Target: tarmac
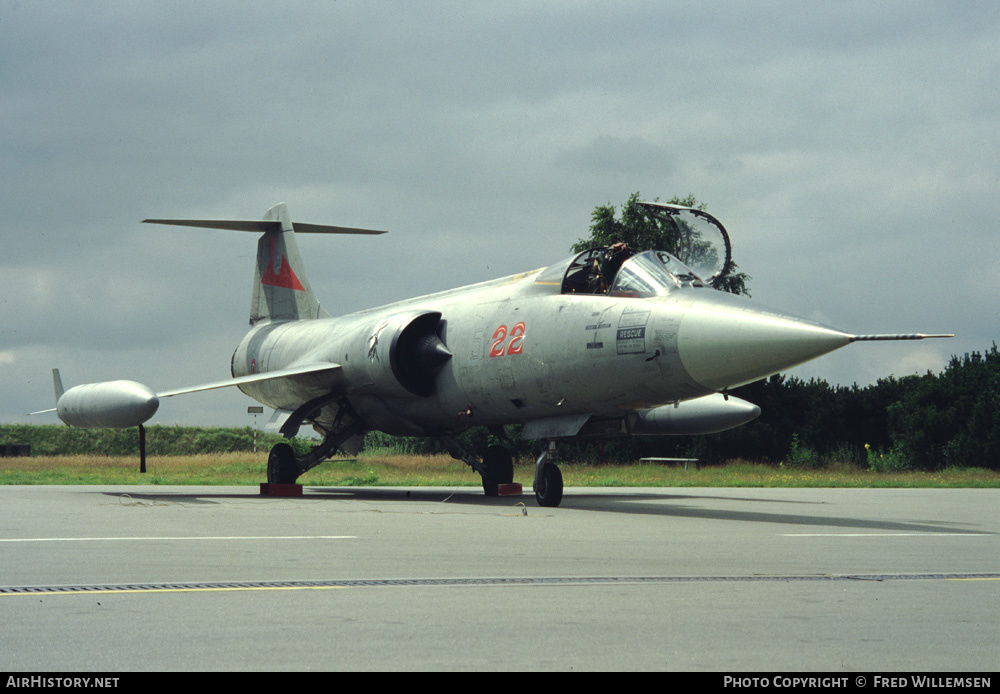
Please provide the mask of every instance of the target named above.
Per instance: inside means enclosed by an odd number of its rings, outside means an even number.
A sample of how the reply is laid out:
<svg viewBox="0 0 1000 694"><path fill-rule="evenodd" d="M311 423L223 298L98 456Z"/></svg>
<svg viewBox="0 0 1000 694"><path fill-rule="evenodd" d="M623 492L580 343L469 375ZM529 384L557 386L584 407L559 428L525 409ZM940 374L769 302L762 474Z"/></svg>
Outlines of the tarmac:
<svg viewBox="0 0 1000 694"><path fill-rule="evenodd" d="M863 489L569 488L560 508L539 508L529 490L523 497L487 498L472 488L306 488L302 498L263 498L251 487L184 487L0 486L0 672L409 670L538 671L646 670L734 672L991 672L1000 668L1000 490Z"/></svg>

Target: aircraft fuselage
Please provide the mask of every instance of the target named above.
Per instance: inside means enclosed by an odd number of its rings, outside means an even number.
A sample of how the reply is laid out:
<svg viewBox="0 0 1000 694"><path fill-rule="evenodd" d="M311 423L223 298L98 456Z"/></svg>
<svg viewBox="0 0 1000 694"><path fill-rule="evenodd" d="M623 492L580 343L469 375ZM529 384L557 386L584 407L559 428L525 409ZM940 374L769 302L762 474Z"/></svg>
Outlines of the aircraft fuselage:
<svg viewBox="0 0 1000 694"><path fill-rule="evenodd" d="M803 361L847 343L848 335L797 319L765 313L745 300L707 287L684 286L666 295L643 298L588 294L560 294L559 286L539 281L539 270L334 318L269 323L253 329L240 344L233 359L233 376L272 371L304 363L329 362L340 364L343 370L325 381L286 379L243 385L241 390L270 407L287 410L337 387L369 426L397 435L426 435L582 413L598 418L612 418L674 402L692 399L770 375L789 366L788 344L745 344L749 325L759 324L762 316L794 326L792 361ZM428 390L417 395L398 383L393 373L387 338L394 320L429 314L441 314L433 329L452 355L434 375ZM337 408L331 404L315 421L321 428L335 417ZM743 340L734 352L734 340Z"/></svg>

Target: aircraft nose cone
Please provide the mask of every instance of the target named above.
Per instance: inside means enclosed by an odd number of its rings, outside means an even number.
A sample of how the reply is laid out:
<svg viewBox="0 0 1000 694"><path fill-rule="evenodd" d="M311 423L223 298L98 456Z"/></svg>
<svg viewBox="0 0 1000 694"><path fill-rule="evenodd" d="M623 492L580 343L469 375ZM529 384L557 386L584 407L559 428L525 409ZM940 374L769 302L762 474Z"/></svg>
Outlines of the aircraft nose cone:
<svg viewBox="0 0 1000 694"><path fill-rule="evenodd" d="M679 356L686 371L697 383L716 391L749 383L790 368L847 345L850 341L850 335L801 318L763 310L752 305L740 296L724 295L692 305L681 320L678 333Z"/></svg>

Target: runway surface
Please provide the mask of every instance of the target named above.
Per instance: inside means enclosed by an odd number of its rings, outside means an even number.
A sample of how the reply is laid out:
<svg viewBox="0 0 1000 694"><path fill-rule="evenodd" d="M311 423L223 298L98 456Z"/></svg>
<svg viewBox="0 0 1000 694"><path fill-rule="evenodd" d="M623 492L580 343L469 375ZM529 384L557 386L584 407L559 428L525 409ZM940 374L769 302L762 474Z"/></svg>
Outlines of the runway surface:
<svg viewBox="0 0 1000 694"><path fill-rule="evenodd" d="M994 671L1000 666L1000 494L997 490L829 489L568 489L561 508L540 509L529 492L520 498L484 498L479 490L431 488L310 488L298 499L264 499L248 487L21 487L0 487L0 671L255 670L541 670Z"/></svg>

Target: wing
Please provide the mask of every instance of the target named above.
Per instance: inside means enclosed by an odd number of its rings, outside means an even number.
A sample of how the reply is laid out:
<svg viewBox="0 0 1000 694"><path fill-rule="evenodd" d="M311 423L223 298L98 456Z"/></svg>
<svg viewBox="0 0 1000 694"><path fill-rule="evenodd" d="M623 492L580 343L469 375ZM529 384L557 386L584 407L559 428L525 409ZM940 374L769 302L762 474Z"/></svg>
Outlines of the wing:
<svg viewBox="0 0 1000 694"><path fill-rule="evenodd" d="M160 398L266 381L295 377L309 374L332 373L341 370L341 365L330 362L299 365L279 370L228 379L192 386L156 392L142 383L123 380L84 384L61 392L61 382L57 368L53 373L56 384L57 406L55 410L62 421L69 425L85 428L127 428L140 425L152 417L158 408ZM53 411L45 410L34 414Z"/></svg>
<svg viewBox="0 0 1000 694"><path fill-rule="evenodd" d="M302 365L279 370L239 377L232 378L194 386L163 391L156 394L158 398L163 398L190 393L265 381L318 373L339 371L342 367L338 364L329 362Z"/></svg>

